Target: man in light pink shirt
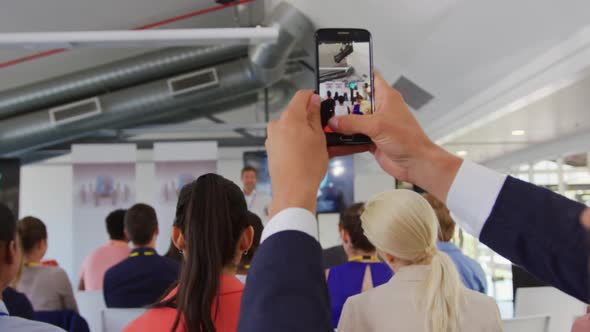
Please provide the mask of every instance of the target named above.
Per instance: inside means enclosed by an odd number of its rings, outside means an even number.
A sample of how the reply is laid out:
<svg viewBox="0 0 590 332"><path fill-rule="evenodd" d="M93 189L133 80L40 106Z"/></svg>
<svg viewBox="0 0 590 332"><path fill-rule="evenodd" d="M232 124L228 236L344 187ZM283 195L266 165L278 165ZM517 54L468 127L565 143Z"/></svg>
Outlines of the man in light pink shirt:
<svg viewBox="0 0 590 332"><path fill-rule="evenodd" d="M103 280L105 272L114 265L117 264L128 257L130 253L130 249L128 246L128 240L124 232L124 224L125 210L115 210L108 215L106 219L107 230L111 240L106 244L97 249L86 258L82 266L80 282L78 288L79 290L94 291L101 291L103 286Z"/></svg>

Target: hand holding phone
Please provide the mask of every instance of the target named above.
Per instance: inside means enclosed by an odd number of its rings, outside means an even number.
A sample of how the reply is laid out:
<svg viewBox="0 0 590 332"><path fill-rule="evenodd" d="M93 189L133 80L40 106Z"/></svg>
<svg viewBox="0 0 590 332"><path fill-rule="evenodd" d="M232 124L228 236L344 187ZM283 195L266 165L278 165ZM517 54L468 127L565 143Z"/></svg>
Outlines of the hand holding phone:
<svg viewBox="0 0 590 332"><path fill-rule="evenodd" d="M371 35L367 30L359 29L321 29L316 32L316 60L317 89L322 100L321 105L321 124L324 129L328 145L368 145L371 141L366 135L358 134L346 135L334 132L327 124L331 118L349 115L365 115L372 114L374 109L372 46Z"/></svg>

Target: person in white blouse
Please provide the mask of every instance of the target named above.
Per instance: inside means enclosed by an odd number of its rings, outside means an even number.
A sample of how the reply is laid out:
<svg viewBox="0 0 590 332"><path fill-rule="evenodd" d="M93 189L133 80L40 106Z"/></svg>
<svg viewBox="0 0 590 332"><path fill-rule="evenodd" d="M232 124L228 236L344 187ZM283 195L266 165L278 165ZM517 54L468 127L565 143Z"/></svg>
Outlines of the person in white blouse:
<svg viewBox="0 0 590 332"><path fill-rule="evenodd" d="M256 168L249 166L245 166L241 172L241 180L243 185L242 189L247 203L248 210L256 214L262 221L263 225L266 225L268 221L268 211L271 199L269 195L262 191L256 190L258 172Z"/></svg>
<svg viewBox="0 0 590 332"><path fill-rule="evenodd" d="M447 205L457 223L492 249L525 268L538 277L585 302L589 301L588 268L589 248L586 241L587 231L582 227L581 218L590 230L590 214L585 206L549 191L507 176L452 155L429 139L409 110L400 94L377 73L374 79L376 113L362 116L352 115L330 118L329 125L333 131L348 135L361 133L371 137L372 144L364 146L342 146L326 148L326 141L320 119L320 98L311 91L299 91L293 98L281 118L270 123L266 142L273 195L269 222L263 233L259 250L250 270L248 283L243 296L239 331L332 331L327 293L322 266L316 218L316 196L319 185L327 170L329 157L370 151L384 171L397 179L415 184L429 192Z"/></svg>

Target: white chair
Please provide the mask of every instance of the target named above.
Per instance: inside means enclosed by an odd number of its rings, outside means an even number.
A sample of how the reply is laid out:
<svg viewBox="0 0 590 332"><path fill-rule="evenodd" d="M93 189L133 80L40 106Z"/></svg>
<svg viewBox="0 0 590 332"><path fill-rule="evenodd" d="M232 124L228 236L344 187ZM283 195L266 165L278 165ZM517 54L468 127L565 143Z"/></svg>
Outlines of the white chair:
<svg viewBox="0 0 590 332"><path fill-rule="evenodd" d="M586 310L586 305L580 301L564 293L553 287L532 287L528 288L518 288L515 301L515 317L521 317L535 315L549 315L551 319L549 323L548 332L557 332L570 331L572 324L574 318L585 314Z"/></svg>
<svg viewBox="0 0 590 332"><path fill-rule="evenodd" d="M520 317L508 319L503 319L503 332L547 332L549 327L550 317L546 315L545 316L541 315L542 316L534 316Z"/></svg>
<svg viewBox="0 0 590 332"><path fill-rule="evenodd" d="M103 332L120 332L130 323L146 311L146 309L140 308L127 309L121 308L110 308L102 310L102 318Z"/></svg>
<svg viewBox="0 0 590 332"><path fill-rule="evenodd" d="M106 308L102 291L80 291L75 293L75 297L79 310L80 315L86 320L89 326L91 332L102 332L102 323L101 314L102 310Z"/></svg>

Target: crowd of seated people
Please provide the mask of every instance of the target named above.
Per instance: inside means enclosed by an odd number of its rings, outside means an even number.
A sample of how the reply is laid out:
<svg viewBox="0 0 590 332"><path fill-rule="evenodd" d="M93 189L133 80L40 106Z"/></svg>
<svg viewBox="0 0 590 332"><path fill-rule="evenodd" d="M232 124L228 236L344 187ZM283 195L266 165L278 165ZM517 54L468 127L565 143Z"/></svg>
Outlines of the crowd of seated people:
<svg viewBox="0 0 590 332"><path fill-rule="evenodd" d="M444 209L413 191L393 190L377 194L364 205L353 205L342 217L340 224L341 235L349 262L324 271L315 216L317 192L327 170L329 155L321 125L320 98L309 90L296 94L282 117L269 125L267 147L273 194L269 222L262 232L255 257L244 259L256 245L257 222L248 211L243 193L236 184L218 175L206 174L184 187L180 194L171 239L180 256L181 263L159 255L153 248L159 233L155 209L145 204L136 204L124 213L124 238L119 235L115 240L128 239L132 245L129 255L105 270L102 287L107 306L123 308L140 307L149 309L126 327L125 331L332 331L337 323L337 331L500 331L502 327L496 302L480 292L486 291L480 271L448 242L451 233L447 217L440 214ZM586 239L590 225L590 211L583 205L546 190L500 174L449 154L428 139L399 96L380 76L376 75L377 103L382 109L359 120L354 114L330 119L329 127L345 134L362 133L373 139L372 147L329 148L333 156L371 150L384 171L391 175L422 187L448 206L462 226L492 248L550 284L584 301L588 300L588 250ZM42 261L47 249L47 230L41 220L29 216L17 222L8 208L0 203L0 331L60 331L56 327L15 316L6 301L17 303L24 298L7 287L16 281L16 290L24 294L35 310L77 310L72 288L65 272L57 266ZM248 277L245 285L235 276L246 269ZM90 273L85 269L81 275L85 289ZM577 328L588 322L587 317L575 323ZM338 320L334 320L340 304L344 303Z"/></svg>

